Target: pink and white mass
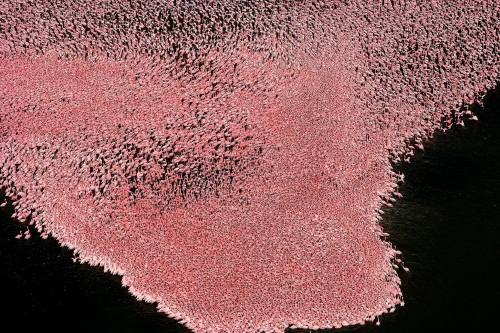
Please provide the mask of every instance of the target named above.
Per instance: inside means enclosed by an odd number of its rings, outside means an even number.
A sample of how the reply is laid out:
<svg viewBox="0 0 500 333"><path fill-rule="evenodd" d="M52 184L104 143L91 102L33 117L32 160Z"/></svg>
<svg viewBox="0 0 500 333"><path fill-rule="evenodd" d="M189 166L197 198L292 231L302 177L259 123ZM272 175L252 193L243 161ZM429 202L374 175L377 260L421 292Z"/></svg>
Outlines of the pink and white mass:
<svg viewBox="0 0 500 333"><path fill-rule="evenodd" d="M280 332L291 325L311 329L347 326L371 320L403 303L396 267L397 252L386 239L379 224L381 207L398 197L397 186L404 176L392 171L390 163L407 158L439 129L444 130L472 115L466 106L479 100L499 79L500 50L499 5L497 1L229 1L59 0L45 1L3 0L0 4L0 185L14 203L17 220L33 224L44 237L50 235L74 250L80 260L123 275L123 282L137 298L158 303L159 309L197 332Z"/></svg>

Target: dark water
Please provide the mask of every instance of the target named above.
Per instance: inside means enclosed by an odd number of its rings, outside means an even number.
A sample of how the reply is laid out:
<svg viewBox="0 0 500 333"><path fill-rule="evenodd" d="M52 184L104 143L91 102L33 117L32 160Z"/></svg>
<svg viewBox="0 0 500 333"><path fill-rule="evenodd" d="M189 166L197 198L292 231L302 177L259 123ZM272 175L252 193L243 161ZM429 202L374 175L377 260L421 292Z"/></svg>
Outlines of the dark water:
<svg viewBox="0 0 500 333"><path fill-rule="evenodd" d="M383 224L393 243L402 252L405 263L411 269L410 273L401 272L406 306L392 314L382 317L380 326L371 325L341 330L347 332L392 332L396 333L415 332L482 332L499 331L498 322L500 293L498 269L500 262L500 96L498 88L488 95L484 108L478 108L480 122L468 122L465 128L458 127L427 144L425 153L419 153L410 165L397 165L397 169L405 173L406 182L400 190L405 197L385 212ZM35 233L30 240L14 240L21 227L9 218L11 212L8 207L0 210L0 294L1 300L0 321L3 327L14 327L7 332L49 331L93 332L188 332L184 327L156 312L154 305L136 301L120 284L120 277L103 273L99 268L73 263L71 251L59 247L55 240L41 240Z"/></svg>

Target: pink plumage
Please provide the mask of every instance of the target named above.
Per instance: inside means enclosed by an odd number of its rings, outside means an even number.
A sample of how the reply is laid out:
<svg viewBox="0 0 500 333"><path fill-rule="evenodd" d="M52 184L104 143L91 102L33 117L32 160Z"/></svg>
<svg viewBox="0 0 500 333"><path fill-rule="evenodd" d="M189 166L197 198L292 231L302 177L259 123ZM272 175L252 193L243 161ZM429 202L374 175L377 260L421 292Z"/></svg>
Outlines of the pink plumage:
<svg viewBox="0 0 500 333"><path fill-rule="evenodd" d="M372 321L402 303L399 279L393 266L398 253L385 241L378 222L381 205L389 204L403 176L391 171L390 159L410 158L414 141L417 147L436 130L462 121L464 114L461 106L481 99L483 93L494 84L499 72L498 5L496 1L396 2L263 1L259 2L221 1L53 1L49 3L6 0L0 4L0 181L15 204L17 216L29 219L44 236L51 235L76 252L81 260L123 275L123 282L137 298L159 303L159 309L197 332L280 332L290 325L312 328L337 327Z"/></svg>

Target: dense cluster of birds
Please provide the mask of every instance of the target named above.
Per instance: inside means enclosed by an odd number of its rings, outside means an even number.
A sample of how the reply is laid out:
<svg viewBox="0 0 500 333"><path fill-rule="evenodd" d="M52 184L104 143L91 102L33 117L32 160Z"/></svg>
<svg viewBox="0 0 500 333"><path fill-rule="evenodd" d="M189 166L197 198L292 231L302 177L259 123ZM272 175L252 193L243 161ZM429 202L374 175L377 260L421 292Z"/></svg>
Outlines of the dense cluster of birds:
<svg viewBox="0 0 500 333"><path fill-rule="evenodd" d="M478 101L499 80L500 52L499 4L495 1L338 1L154 0L50 1L5 0L0 3L0 189L15 209L14 218L73 249L80 259L123 275L123 282L136 297L158 303L158 308L197 332L275 332L292 326L308 328L342 327L372 321L403 302L397 268L399 254L387 240L378 223L383 208L400 196L396 186L404 177L391 170L391 162L409 158L438 129L446 129L473 115L466 106ZM30 238L29 229L18 237Z"/></svg>

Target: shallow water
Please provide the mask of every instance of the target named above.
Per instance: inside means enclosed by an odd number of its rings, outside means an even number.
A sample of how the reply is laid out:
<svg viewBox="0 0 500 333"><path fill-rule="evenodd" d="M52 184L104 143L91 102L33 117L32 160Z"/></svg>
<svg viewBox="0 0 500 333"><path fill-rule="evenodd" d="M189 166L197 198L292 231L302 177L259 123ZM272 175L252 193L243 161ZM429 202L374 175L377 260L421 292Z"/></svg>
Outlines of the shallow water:
<svg viewBox="0 0 500 333"><path fill-rule="evenodd" d="M484 109L478 110L480 121L467 123L465 128L456 127L426 145L425 152L417 154L411 164L395 166L405 174L405 183L401 188L404 198L395 203L394 207L386 210L383 222L384 230L390 234L390 241L402 252L405 264L411 273L400 272L406 306L389 315L382 316L380 327L373 324L360 328L349 328L340 331L365 332L480 332L489 327L495 326L500 290L498 286L499 276L495 269L500 263L499 241L500 229L500 96L498 89L488 95ZM18 325L18 332L46 328L57 331L64 329L81 332L189 332L183 326L156 312L154 305L136 301L120 284L120 278L102 272L99 268L73 263L71 251L60 248L54 239L42 240L35 234L28 240L14 239L22 227L10 220L11 209L7 207L0 210L0 292L5 306L0 315L4 326Z"/></svg>

